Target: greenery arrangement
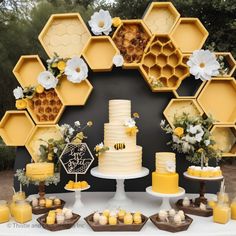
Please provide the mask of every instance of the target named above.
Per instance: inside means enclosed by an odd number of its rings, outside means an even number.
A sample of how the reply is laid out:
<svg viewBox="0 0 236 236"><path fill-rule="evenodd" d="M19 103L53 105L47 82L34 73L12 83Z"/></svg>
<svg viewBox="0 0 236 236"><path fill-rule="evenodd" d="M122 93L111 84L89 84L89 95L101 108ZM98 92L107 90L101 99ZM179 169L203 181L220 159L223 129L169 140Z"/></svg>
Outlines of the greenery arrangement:
<svg viewBox="0 0 236 236"><path fill-rule="evenodd" d="M165 120L162 120L160 126L167 134L171 134L172 138L167 144L171 146L173 150L186 155L186 159L191 162L195 164L199 164L203 165L208 166L208 161L211 159L216 159L217 163L221 158L222 154L215 144L215 142L212 138L209 130L213 124L213 120L211 117L207 118L204 118L200 116L192 117L188 114L184 113L182 115L174 117L174 129L168 124L166 124Z"/></svg>

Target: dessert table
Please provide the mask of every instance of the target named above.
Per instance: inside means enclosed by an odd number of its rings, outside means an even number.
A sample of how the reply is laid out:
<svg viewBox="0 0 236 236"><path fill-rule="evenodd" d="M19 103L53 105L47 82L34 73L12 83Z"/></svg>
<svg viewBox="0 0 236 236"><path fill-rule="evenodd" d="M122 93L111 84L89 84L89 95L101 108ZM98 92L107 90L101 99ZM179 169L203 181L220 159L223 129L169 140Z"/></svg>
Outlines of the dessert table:
<svg viewBox="0 0 236 236"><path fill-rule="evenodd" d="M83 218L95 211L101 211L106 209L108 201L114 194L113 192L82 192L82 198L84 205L80 212L81 218L74 227L69 230L61 231L54 233L44 229L38 224L36 220L39 216L33 215L33 220L30 222L22 225L14 222L13 220L7 223L0 225L0 235L6 236L11 235L23 236L32 235L36 236L39 235L85 235L96 235L85 222ZM212 217L200 217L191 215L190 217L194 220L187 231L178 233L174 235L203 236L226 236L230 235L235 236L236 228L236 221L231 220L226 225L217 224L212 222ZM150 216L158 212L161 204L161 199L151 196L144 192L128 192L127 194L133 201L125 210L134 211L141 211L145 216ZM122 235L160 235L158 236L172 235L172 233L161 231L154 226L150 219L140 232L122 232ZM47 196L55 195L67 202L66 207L72 207L75 199L75 193L67 192L69 193L49 194ZM100 235L117 235L117 232L104 232ZM198 195L187 194L188 197L195 197ZM29 195L29 199L33 197ZM176 201L178 198L172 200Z"/></svg>

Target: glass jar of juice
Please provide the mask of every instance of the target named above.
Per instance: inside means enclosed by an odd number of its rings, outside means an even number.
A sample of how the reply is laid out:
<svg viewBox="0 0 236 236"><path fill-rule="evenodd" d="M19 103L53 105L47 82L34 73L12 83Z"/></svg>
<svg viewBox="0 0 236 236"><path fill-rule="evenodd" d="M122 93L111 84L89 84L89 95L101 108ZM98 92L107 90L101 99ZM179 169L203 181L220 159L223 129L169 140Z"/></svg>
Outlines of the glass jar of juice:
<svg viewBox="0 0 236 236"><path fill-rule="evenodd" d="M3 223L8 222L10 219L10 212L7 202L5 200L1 200L0 203L0 224Z"/></svg>
<svg viewBox="0 0 236 236"><path fill-rule="evenodd" d="M10 205L10 211L12 216L14 217L14 214L15 202L19 200L25 200L26 196L25 197L25 192L21 191L14 193L13 198L12 196L12 201Z"/></svg>
<svg viewBox="0 0 236 236"><path fill-rule="evenodd" d="M230 219L231 211L229 205L229 204L222 202L218 202L214 208L213 209L213 220L215 223L226 224Z"/></svg>
<svg viewBox="0 0 236 236"><path fill-rule="evenodd" d="M22 224L32 220L32 208L29 203L28 201L24 200L18 200L15 202L14 213L14 217L15 221Z"/></svg>
<svg viewBox="0 0 236 236"><path fill-rule="evenodd" d="M229 195L227 193L223 192L218 192L217 194L217 198L218 202L225 203L227 203L228 205L229 201Z"/></svg>
<svg viewBox="0 0 236 236"><path fill-rule="evenodd" d="M231 219L236 220L236 198L234 198L231 204Z"/></svg>

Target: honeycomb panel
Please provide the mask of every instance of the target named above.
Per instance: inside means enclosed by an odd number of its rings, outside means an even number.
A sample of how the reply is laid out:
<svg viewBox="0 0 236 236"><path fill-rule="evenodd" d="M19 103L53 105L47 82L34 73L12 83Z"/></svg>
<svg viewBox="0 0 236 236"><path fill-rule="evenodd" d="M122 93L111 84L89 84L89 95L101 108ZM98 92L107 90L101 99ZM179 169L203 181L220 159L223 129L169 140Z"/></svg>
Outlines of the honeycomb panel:
<svg viewBox="0 0 236 236"><path fill-rule="evenodd" d="M60 81L60 85L56 87L56 92L57 90L58 95L65 106L68 106L85 105L86 102L93 89L93 87L88 80L85 80L80 83L72 83L65 78L61 78Z"/></svg>
<svg viewBox="0 0 236 236"><path fill-rule="evenodd" d="M13 71L14 74L20 84L23 88L25 87L37 85L37 78L40 73L46 70L43 64L38 55L23 55L25 56L21 56L14 68Z"/></svg>
<svg viewBox="0 0 236 236"><path fill-rule="evenodd" d="M201 49L206 40L208 36L208 32L202 24L198 18L180 18L180 19L174 28L171 34L171 39L172 37L173 41L183 53L191 53L197 49Z"/></svg>
<svg viewBox="0 0 236 236"><path fill-rule="evenodd" d="M223 157L236 156L236 126L234 125L216 125L211 129L212 136L216 143L216 147L220 149L223 153L222 154Z"/></svg>
<svg viewBox="0 0 236 236"><path fill-rule="evenodd" d="M60 140L62 137L60 130L58 125L36 125L26 144L26 147L31 156L34 161L35 162L39 161L39 149L40 145L45 145L49 139Z"/></svg>
<svg viewBox="0 0 236 236"><path fill-rule="evenodd" d="M155 2L151 3L147 10L147 11L144 16L143 19L144 22L153 34L168 34L170 33L180 17L180 15L172 3L168 2Z"/></svg>
<svg viewBox="0 0 236 236"><path fill-rule="evenodd" d="M140 63L142 57L146 46L148 42L151 37L151 34L145 25L142 20L123 20L122 23L117 29L114 34L112 38L118 49L119 49L120 53L124 58L124 67L131 68L136 68L139 66L136 64Z"/></svg>
<svg viewBox="0 0 236 236"><path fill-rule="evenodd" d="M216 120L216 123L227 124L234 124L236 121L236 83L234 78L215 78L207 82L205 86L202 90L197 99L200 105L207 115L212 115L213 119Z"/></svg>
<svg viewBox="0 0 236 236"><path fill-rule="evenodd" d="M97 36L91 38L86 46L83 51L83 56L93 71L108 71L112 70L113 64L113 58L116 54L120 53L119 52L114 43L109 36Z"/></svg>
<svg viewBox="0 0 236 236"><path fill-rule="evenodd" d="M61 101L57 94L57 92L53 89L49 89L51 90L46 90L42 93L40 94L36 93L33 98L29 100L29 104L27 108L30 113L36 124L53 124L57 123L64 110L64 105Z"/></svg>
<svg viewBox="0 0 236 236"><path fill-rule="evenodd" d="M173 43L168 35L157 35L152 37L145 51L140 64L140 70L144 78L150 87L153 92L164 91L173 91L177 89L180 85L183 80L189 75L189 69L180 50L177 49L174 43Z"/></svg>
<svg viewBox="0 0 236 236"><path fill-rule="evenodd" d="M177 116L177 117L183 115L181 114L186 113L190 115L191 116L202 116L204 112L203 111L195 99L190 99L185 98L187 99L172 99L169 103L165 109L163 113L168 122L171 126L172 127L174 127L173 121L174 123L174 117Z"/></svg>
<svg viewBox="0 0 236 236"><path fill-rule="evenodd" d="M43 47L47 53L49 57L53 57L54 53L57 53L61 57L66 58L70 58L74 56L81 56L82 51L85 45L91 36L91 35L86 26L83 20L80 15L81 14L75 13L69 13L67 14L52 14L48 21L39 35L39 39Z"/></svg>
<svg viewBox="0 0 236 236"><path fill-rule="evenodd" d="M4 141L6 145L11 146L24 146L33 129L35 126L34 122L32 120L26 111L7 111L2 119L0 123L0 135Z"/></svg>

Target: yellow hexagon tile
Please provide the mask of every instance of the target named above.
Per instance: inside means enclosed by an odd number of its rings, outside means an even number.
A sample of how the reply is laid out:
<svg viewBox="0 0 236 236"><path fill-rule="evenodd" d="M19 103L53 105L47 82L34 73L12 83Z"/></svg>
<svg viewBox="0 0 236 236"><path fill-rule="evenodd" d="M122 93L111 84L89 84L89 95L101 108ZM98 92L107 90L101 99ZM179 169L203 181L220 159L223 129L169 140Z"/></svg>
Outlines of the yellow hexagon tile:
<svg viewBox="0 0 236 236"><path fill-rule="evenodd" d="M173 5L172 3L168 2L152 2L148 8L143 18L144 22L153 34L168 34L170 33L180 17L179 13Z"/></svg>
<svg viewBox="0 0 236 236"><path fill-rule="evenodd" d="M13 73L18 81L22 87L25 87L37 85L37 78L38 76L41 72L46 70L43 64L38 55L23 55L25 56L21 56L14 68L13 71Z"/></svg>
<svg viewBox="0 0 236 236"><path fill-rule="evenodd" d="M4 141L6 145L11 146L24 146L30 135L35 125L34 123L26 111L7 111L2 119L0 123L0 135Z"/></svg>
<svg viewBox="0 0 236 236"><path fill-rule="evenodd" d="M43 47L47 53L49 57L53 57L54 53L57 53L60 57L65 58L70 58L74 56L81 56L82 51L85 45L91 36L91 35L86 26L82 18L79 13L69 13L65 14L52 14L40 34L39 39Z"/></svg>

